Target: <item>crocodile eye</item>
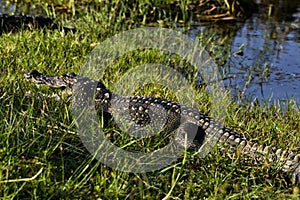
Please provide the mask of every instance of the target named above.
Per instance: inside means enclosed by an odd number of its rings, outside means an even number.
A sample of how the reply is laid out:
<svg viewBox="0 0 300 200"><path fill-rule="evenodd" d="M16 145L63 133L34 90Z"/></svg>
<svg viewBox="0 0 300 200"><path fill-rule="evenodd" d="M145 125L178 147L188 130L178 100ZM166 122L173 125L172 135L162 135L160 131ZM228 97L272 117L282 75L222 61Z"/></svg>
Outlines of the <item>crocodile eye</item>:
<svg viewBox="0 0 300 200"><path fill-rule="evenodd" d="M71 72L66 75L73 77L74 77L78 76L73 72Z"/></svg>

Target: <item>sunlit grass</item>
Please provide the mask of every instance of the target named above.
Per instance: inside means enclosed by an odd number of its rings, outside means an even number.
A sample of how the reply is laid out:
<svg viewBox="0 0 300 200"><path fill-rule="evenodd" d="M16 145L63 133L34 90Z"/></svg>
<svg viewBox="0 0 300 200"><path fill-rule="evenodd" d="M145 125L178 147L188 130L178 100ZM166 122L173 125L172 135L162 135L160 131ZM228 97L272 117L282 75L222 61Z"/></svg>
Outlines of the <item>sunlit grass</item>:
<svg viewBox="0 0 300 200"><path fill-rule="evenodd" d="M77 72L88 55L97 44L116 33L128 28L121 18L111 17L107 13L103 12L86 11L86 16L78 19L77 32L65 34L57 30L28 30L13 34L3 34L0 38L0 70L1 74L0 85L0 114L2 118L0 124L0 193L3 198L10 199L14 198L19 199L59 199L93 199L97 198L106 199L161 199L165 197L172 199L191 199L256 198L285 199L299 196L299 188L289 184L275 164L267 163L256 166L245 161L241 156L230 156L215 149L204 158L193 156L188 153L168 168L145 174L138 174L123 172L110 168L93 158L85 148L77 134L77 130L71 111L71 100L59 91L55 91L42 86L38 86L25 80L22 75L31 69L35 69L54 75L73 71ZM299 126L300 117L298 109L291 100L289 106L284 112L279 105L268 105L264 107L254 104L240 105L234 102L229 104L225 124L261 144L272 144L277 147L296 149L300 145ZM115 81L120 78L126 69L145 62L166 62L165 57L158 53L143 51L141 59L134 53L126 55L109 68L105 77L105 83L112 89ZM150 85L142 88L135 94L144 95L155 95L176 100L173 93L161 86ZM209 114L209 97L203 89L196 89L200 110ZM107 135L118 134L122 136L126 134L114 126L110 126L105 129ZM128 140L122 141L123 137L115 137L117 143L123 146ZM175 58L167 64L176 65L177 59ZM144 147L151 149L151 145ZM58 93L58 97L52 96Z"/></svg>

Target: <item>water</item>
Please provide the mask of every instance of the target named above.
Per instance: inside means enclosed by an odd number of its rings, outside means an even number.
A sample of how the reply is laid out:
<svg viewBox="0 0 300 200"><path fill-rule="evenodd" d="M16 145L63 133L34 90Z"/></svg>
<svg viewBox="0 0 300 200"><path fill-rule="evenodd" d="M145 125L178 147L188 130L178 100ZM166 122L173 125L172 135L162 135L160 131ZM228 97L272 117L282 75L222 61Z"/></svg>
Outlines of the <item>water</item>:
<svg viewBox="0 0 300 200"><path fill-rule="evenodd" d="M244 44L243 52L243 56L238 56L233 59L236 64L233 72L245 72L237 75L237 81L242 81L242 86L248 78L242 75L252 73L252 79L244 95L251 95L261 101L280 101L287 99L294 98L299 106L300 100L300 1L294 13L289 13L293 16L292 18L288 17L284 18L279 21L274 17L264 19L260 13L256 14L244 24L244 25L237 33L233 40L232 51L237 51L240 46Z"/></svg>
<svg viewBox="0 0 300 200"><path fill-rule="evenodd" d="M244 23L224 24L225 23L212 26L195 26L189 33L191 37L196 38L204 32L214 33L216 39L211 39L215 50L219 50L221 53L220 57L227 57L226 61L218 63L223 76L226 87L231 90L233 96L240 100L256 100L262 104L267 103L279 103L284 106L288 99L294 98L297 106L300 102L300 0L292 1L282 1L278 0L273 6L259 4L259 10L253 16Z"/></svg>

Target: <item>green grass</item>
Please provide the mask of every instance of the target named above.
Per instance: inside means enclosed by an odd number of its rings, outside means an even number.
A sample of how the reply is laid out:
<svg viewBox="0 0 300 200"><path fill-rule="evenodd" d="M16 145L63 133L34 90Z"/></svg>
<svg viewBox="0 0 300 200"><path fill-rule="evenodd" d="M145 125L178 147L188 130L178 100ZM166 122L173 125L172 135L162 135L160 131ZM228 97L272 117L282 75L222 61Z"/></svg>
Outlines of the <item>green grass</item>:
<svg viewBox="0 0 300 200"><path fill-rule="evenodd" d="M160 199L164 198L175 199L248 199L252 198L275 199L282 199L299 198L299 188L290 184L274 163L265 163L257 166L246 162L239 156L232 157L215 149L203 159L189 154L167 168L153 172L142 174L126 173L109 168L95 159L84 147L78 135L74 120L72 116L70 98L63 96L60 91L55 91L42 86L40 87L23 79L23 74L33 68L51 74L60 74L79 70L84 60L95 46L107 38L123 30L140 26L141 24L132 22L138 11L129 11L133 14L124 20L115 16L109 16L108 7L103 7L103 12L84 10L76 24L78 31L74 33L65 34L57 30L25 30L15 34L3 34L0 38L0 105L0 179L0 196L4 199L93 199L97 198L106 199ZM272 144L276 147L298 149L300 142L300 119L299 108L295 108L292 100L289 107L283 112L279 105L267 105L263 107L255 104L240 105L234 102L229 104L225 124L261 144ZM149 51L138 55L134 53L124 56L108 70L104 80L111 88L116 80L129 68L147 61L166 62L161 54ZM154 95L176 100L173 94L163 87L150 85L137 94ZM209 113L209 98L204 90L196 89L200 110ZM125 145L129 138L123 139L125 134L116 127L111 126L105 129L106 133L114 136L117 143ZM51 95L57 94L63 99L58 101ZM176 65L178 58L174 58L169 64ZM151 147L146 145L146 149Z"/></svg>

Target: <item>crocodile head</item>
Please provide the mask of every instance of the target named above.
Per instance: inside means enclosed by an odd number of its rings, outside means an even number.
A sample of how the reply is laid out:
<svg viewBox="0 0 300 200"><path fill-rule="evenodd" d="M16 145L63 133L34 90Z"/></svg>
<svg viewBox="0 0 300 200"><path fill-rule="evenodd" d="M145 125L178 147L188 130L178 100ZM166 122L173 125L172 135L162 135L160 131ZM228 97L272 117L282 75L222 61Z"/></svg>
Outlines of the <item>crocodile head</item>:
<svg viewBox="0 0 300 200"><path fill-rule="evenodd" d="M59 88L63 89L66 88L70 87L69 82L65 80L65 78L64 77L54 76L50 76L46 74L41 73L36 70L30 70L30 71L24 74L24 77L29 80L33 81L38 84L44 84L52 88L58 89ZM66 76L68 76L67 74Z"/></svg>

